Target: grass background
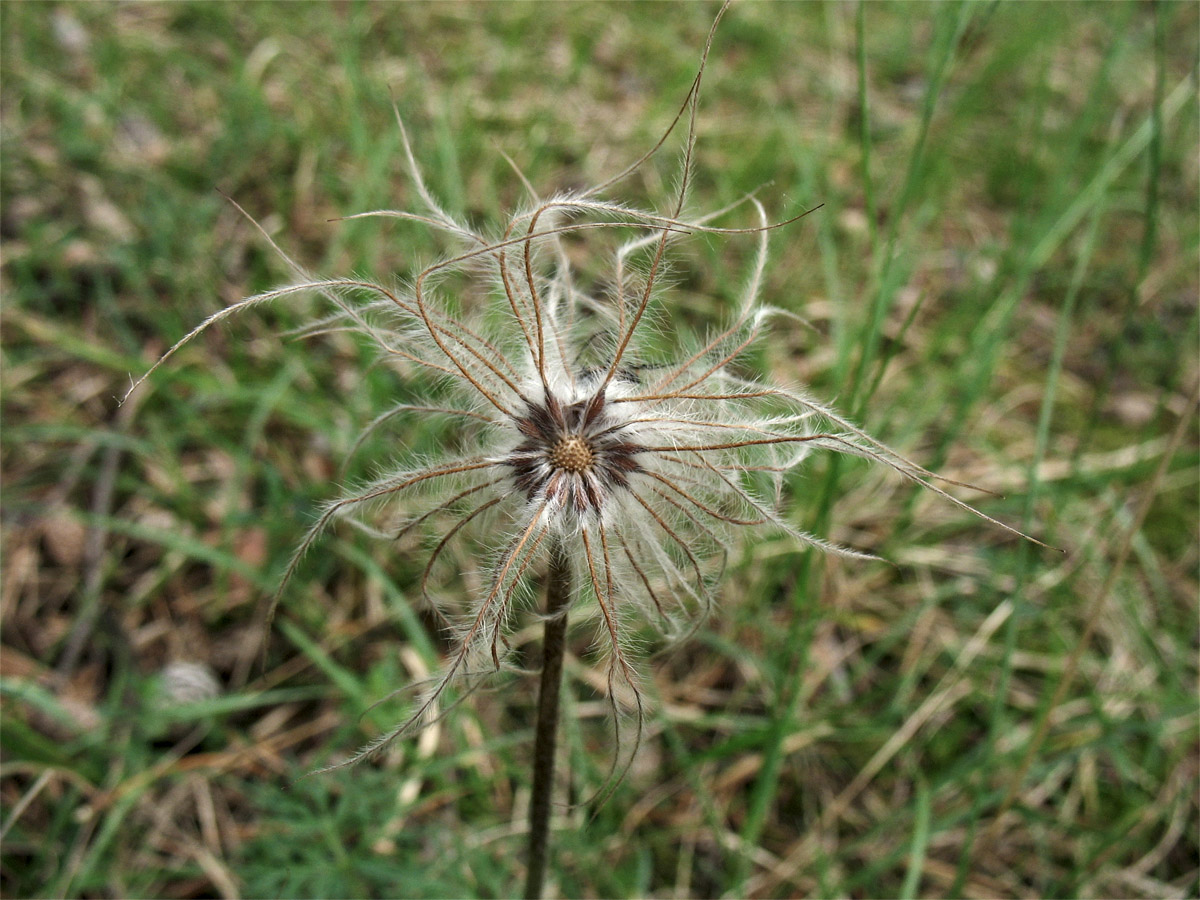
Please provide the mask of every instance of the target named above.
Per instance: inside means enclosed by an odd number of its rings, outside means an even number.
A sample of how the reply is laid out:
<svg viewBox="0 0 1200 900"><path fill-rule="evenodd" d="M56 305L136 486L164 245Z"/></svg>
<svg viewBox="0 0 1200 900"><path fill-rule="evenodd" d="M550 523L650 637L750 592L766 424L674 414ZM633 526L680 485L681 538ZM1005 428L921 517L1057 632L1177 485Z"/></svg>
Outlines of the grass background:
<svg viewBox="0 0 1200 900"><path fill-rule="evenodd" d="M962 495L1066 552L1043 552L865 465L816 463L791 483L794 522L895 564L815 559L775 536L756 536L725 579L721 611L694 639L646 662L655 711L633 771L606 806L562 808L550 889L561 896L1197 896L1197 650L1197 291L1197 6L1158 4L735 5L720 27L704 87L693 207L712 210L756 188L777 220L822 202L821 211L775 234L766 299L803 315L812 326L780 325L760 356L772 378L802 382L925 465L1005 495ZM364 423L407 389L352 340L279 338L320 309L314 300L250 315L195 342L130 405L113 399L173 341L222 305L288 278L285 268L215 188L230 194L318 274L410 275L439 250L434 238L406 225L328 221L349 211L412 205L389 103L402 108L431 186L451 210L492 225L523 195L504 150L542 192L604 180L653 143L685 95L715 8L707 5L0 4L3 282L2 889L5 896L510 896L521 883L534 684L508 680L374 765L299 780L395 721L404 698L370 705L434 667L442 648L407 601L424 556L341 532L327 537L287 594L265 670L257 669L255 604L271 589ZM677 258L670 326L703 330L720 321L748 268L754 241L693 239ZM562 796L581 803L602 779L614 748L584 635L569 661ZM635 202L666 204L678 144L614 192ZM432 439L401 433L370 442L360 462ZM537 647L537 628L525 627L513 643Z"/></svg>

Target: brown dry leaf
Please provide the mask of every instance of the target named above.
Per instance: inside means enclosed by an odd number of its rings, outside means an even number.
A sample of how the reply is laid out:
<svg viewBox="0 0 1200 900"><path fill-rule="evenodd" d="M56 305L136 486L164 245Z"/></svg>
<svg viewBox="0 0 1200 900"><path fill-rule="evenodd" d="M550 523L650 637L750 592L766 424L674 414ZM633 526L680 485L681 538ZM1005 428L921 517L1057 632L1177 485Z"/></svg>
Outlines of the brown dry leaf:
<svg viewBox="0 0 1200 900"><path fill-rule="evenodd" d="M1111 405L1116 415L1124 424L1134 427L1144 426L1150 423L1154 416L1157 406L1157 397L1149 392L1137 392L1131 391L1116 395L1112 398Z"/></svg>
<svg viewBox="0 0 1200 900"><path fill-rule="evenodd" d="M113 145L113 153L123 166L140 165L159 166L170 156L170 145L157 125L144 115L136 112L122 115L117 124Z"/></svg>
<svg viewBox="0 0 1200 900"><path fill-rule="evenodd" d="M96 729L101 726L102 716L97 705L101 696L100 686L105 682L99 666L88 666L80 669L59 694L59 700L64 711L68 713L75 729L80 733Z"/></svg>
<svg viewBox="0 0 1200 900"><path fill-rule="evenodd" d="M92 176L84 176L79 179L82 195L81 200L84 216L89 226L101 232L118 243L131 243L136 236L136 229L129 219L106 194L100 180Z"/></svg>
<svg viewBox="0 0 1200 900"><path fill-rule="evenodd" d="M30 583L36 576L39 555L34 545L28 541L10 540L4 556L4 571L2 585L0 585L0 607L3 619L7 620L14 612L19 598L26 584Z"/></svg>
<svg viewBox="0 0 1200 900"><path fill-rule="evenodd" d="M84 268L97 265L100 261L100 254L93 243L79 239L71 241L64 246L61 258L63 265L72 268Z"/></svg>
<svg viewBox="0 0 1200 900"><path fill-rule="evenodd" d="M77 569L81 566L86 547L87 527L66 508L60 507L53 510L44 517L41 523L41 530L46 549L52 561L63 568Z"/></svg>
<svg viewBox="0 0 1200 900"><path fill-rule="evenodd" d="M9 646L4 646L3 651L0 655L0 677L7 679L14 679L35 680L48 673L43 663Z"/></svg>
<svg viewBox="0 0 1200 900"><path fill-rule="evenodd" d="M52 20L52 29L56 42L65 50L73 55L82 56L90 49L91 39L86 29L75 16L63 8L58 8L54 13Z"/></svg>
<svg viewBox="0 0 1200 900"><path fill-rule="evenodd" d="M252 567L257 568L263 565L267 558L268 543L267 538L267 532L262 527L252 527L238 532L234 539L234 554L241 561Z"/></svg>

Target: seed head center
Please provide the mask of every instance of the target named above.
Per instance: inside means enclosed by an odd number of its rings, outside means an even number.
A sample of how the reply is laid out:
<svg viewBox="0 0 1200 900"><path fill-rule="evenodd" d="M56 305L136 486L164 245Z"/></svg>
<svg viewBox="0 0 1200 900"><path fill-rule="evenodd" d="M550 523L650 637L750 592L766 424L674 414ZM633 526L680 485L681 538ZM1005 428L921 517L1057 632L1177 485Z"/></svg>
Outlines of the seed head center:
<svg viewBox="0 0 1200 900"><path fill-rule="evenodd" d="M591 446L580 436L571 434L561 436L551 449L549 455L550 464L555 468L578 474L587 471L595 464L595 454Z"/></svg>

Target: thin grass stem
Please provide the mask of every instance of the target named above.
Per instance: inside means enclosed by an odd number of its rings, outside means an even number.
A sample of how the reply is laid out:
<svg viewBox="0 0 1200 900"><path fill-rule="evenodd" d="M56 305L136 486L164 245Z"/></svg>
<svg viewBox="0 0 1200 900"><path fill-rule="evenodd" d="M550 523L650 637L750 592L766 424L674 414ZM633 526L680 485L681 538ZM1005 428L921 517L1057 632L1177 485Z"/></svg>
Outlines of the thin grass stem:
<svg viewBox="0 0 1200 900"><path fill-rule="evenodd" d="M529 900L542 897L549 854L549 826L559 712L559 700L566 643L567 615L572 590L570 562L560 541L555 540L550 556L551 561L547 584L546 619L544 627L543 656L533 761L533 783L530 809L527 878L524 896Z"/></svg>

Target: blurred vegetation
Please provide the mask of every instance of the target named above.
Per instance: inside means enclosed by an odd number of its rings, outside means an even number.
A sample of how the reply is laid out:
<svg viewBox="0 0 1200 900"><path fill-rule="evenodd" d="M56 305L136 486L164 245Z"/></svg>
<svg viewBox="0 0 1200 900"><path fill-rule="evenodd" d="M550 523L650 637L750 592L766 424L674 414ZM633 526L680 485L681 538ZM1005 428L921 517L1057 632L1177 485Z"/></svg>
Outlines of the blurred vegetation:
<svg viewBox="0 0 1200 900"><path fill-rule="evenodd" d="M865 465L817 463L792 484L796 523L895 565L813 559L780 537L756 539L729 572L720 613L692 640L646 662L656 711L631 774L604 807L563 807L551 880L560 896L1197 896L1197 724L1197 350L1197 5L1157 3L737 4L722 23L704 83L693 208L716 209L755 189L777 220L822 203L820 211L775 235L766 298L809 324L781 324L760 358L772 378L806 385L922 464L1002 496L961 495L1066 552L1043 552ZM419 547L389 547L345 531L327 537L291 587L263 670L255 610L334 482L359 429L409 388L343 334L301 342L279 336L321 310L315 299L274 307L203 335L125 407L115 400L169 345L215 309L288 278L286 267L218 190L235 199L301 263L321 274L411 275L439 251L435 238L408 223L331 222L347 212L413 205L390 103L404 114L431 187L452 211L491 225L525 195L505 152L541 192L603 181L654 143L686 94L715 6L663 4L0 4L3 433L0 890L7 896L507 896L520 884L534 684L503 681L373 766L302 778L396 721L406 697L377 701L430 671L443 647L409 599L425 557ZM754 241L693 238L674 261L675 295L662 327L703 330L717 325L747 272ZM603 779L615 748L583 634L570 661L563 796L581 804ZM666 205L679 159L677 142L614 192L625 200ZM416 432L371 440L350 463L355 475L433 438ZM514 642L536 646L532 624Z"/></svg>

